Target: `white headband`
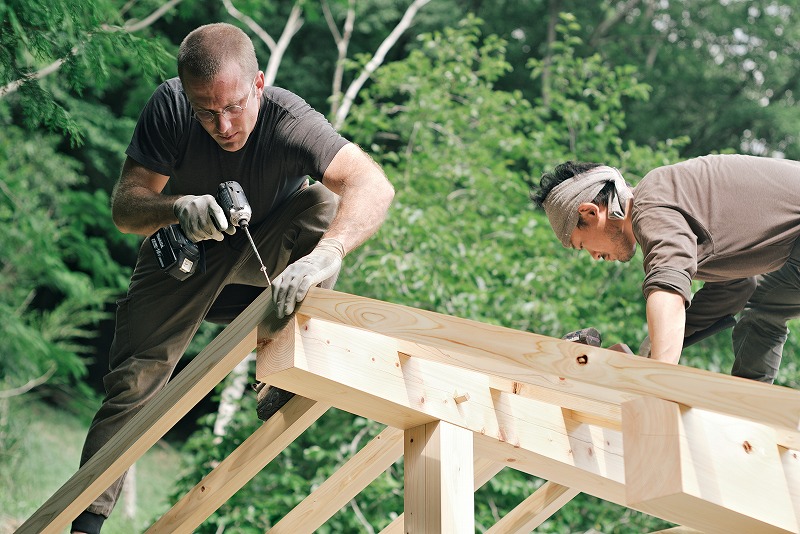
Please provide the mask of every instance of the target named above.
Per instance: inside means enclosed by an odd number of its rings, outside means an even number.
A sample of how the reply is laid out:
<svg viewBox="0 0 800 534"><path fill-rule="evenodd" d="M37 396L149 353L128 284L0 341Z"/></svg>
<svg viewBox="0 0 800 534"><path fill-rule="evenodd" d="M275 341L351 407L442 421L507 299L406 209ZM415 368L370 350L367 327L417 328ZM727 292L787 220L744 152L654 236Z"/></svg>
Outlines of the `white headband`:
<svg viewBox="0 0 800 534"><path fill-rule="evenodd" d="M581 204L587 202L592 202L609 181L614 184L614 188L609 197L608 205L609 217L616 219L623 219L625 215L625 207L632 194L619 171L615 168L607 166L599 166L565 180L550 191L543 203L544 208L552 228L564 247L571 248L570 238L578 223L579 217L578 209Z"/></svg>

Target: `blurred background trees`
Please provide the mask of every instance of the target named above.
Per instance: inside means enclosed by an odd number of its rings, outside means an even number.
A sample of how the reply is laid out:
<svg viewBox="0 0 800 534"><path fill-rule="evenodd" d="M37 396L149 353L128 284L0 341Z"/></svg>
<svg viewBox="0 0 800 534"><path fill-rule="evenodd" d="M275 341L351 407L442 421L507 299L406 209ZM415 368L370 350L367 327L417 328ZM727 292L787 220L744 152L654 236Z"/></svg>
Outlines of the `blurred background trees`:
<svg viewBox="0 0 800 534"><path fill-rule="evenodd" d="M87 417L97 405L113 323L114 300L124 293L141 237L121 235L110 222L108 199L139 111L160 80L175 75L174 55L184 34L200 24L224 20L238 25L252 36L263 68L276 84L300 94L382 164L398 193L388 219L377 236L347 258L338 290L558 337L579 327L594 326L604 333L606 343L625 342L635 348L646 333L639 255L629 264L601 264L562 248L552 237L544 215L532 209L526 193L541 173L566 160L604 161L620 168L632 184L654 167L711 152L736 152L800 159L796 97L799 88L800 6L786 0L631 0L588 2L569 0L296 0L180 0L0 1L0 213L4 230L0 236L0 349L0 478L22 476L14 467L24 445L26 408L40 399ZM281 458L287 468L264 472L203 526L205 532L262 530L380 429L375 424L338 411L327 416ZM253 396L246 393L222 443L214 442L215 396L207 400L187 427L185 487L256 425ZM550 532L637 532L660 523L580 496L541 529ZM401 465L335 518L330 532L378 531L402 506ZM482 524L487 525L541 482L505 472L478 502ZM686 350L683 363L727 373L732 361L729 331ZM791 337L778 383L798 387L797 340ZM215 331L201 331L199 348Z"/></svg>

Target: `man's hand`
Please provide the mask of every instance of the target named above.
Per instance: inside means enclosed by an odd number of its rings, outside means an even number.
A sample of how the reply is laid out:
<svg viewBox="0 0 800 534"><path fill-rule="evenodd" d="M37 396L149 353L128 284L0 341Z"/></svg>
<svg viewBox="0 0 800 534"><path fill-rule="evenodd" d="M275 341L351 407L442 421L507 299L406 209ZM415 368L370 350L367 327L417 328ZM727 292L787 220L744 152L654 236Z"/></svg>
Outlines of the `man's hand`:
<svg viewBox="0 0 800 534"><path fill-rule="evenodd" d="M203 196L187 195L178 198L173 205L173 210L180 223L181 228L189 239L194 242L210 239L222 241L223 237L222 230L231 235L236 229L229 225L224 212L213 196L208 194Z"/></svg>
<svg viewBox="0 0 800 534"><path fill-rule="evenodd" d="M311 253L288 266L273 282L273 296L276 306L276 316L281 318L292 313L296 304L304 299L310 287L318 284L337 274L341 267L345 252L343 244L334 238L322 239Z"/></svg>

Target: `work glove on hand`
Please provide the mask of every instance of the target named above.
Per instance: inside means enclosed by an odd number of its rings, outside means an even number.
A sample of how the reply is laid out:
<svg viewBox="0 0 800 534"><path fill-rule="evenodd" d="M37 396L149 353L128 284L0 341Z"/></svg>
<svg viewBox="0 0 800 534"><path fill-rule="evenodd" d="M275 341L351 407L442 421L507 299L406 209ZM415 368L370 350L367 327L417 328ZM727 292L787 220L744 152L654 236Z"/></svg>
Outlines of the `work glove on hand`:
<svg viewBox="0 0 800 534"><path fill-rule="evenodd" d="M187 195L178 198L173 205L173 210L180 223L181 227L188 239L194 242L210 239L222 241L223 237L222 230L231 235L235 232L235 228L229 224L224 212L213 196L208 194L203 196Z"/></svg>
<svg viewBox="0 0 800 534"><path fill-rule="evenodd" d="M305 297L310 287L325 281L338 273L341 267L345 252L343 244L336 239L329 238L321 240L311 253L288 266L273 282L273 298L276 305L276 314L279 319L294 312L296 303L301 302Z"/></svg>

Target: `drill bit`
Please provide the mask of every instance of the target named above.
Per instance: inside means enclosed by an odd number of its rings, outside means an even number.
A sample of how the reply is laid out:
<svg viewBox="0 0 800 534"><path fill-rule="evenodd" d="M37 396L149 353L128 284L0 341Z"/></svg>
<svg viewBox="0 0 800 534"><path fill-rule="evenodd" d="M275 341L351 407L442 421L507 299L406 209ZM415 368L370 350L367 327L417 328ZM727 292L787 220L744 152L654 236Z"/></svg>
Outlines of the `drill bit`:
<svg viewBox="0 0 800 534"><path fill-rule="evenodd" d="M267 273L267 270L259 254L255 244L252 238L247 224L239 224L243 228L252 247L256 257L261 266L260 270L264 275L267 281L267 287L271 287L271 282L269 277Z"/></svg>

